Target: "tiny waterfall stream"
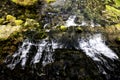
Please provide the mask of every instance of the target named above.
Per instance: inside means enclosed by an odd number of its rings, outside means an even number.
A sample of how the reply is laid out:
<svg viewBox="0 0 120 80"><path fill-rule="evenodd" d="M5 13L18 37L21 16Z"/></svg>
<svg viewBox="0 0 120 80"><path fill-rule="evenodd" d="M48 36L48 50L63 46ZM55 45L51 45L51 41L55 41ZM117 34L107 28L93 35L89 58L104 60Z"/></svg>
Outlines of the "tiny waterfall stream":
<svg viewBox="0 0 120 80"><path fill-rule="evenodd" d="M61 58L60 55L62 55L61 51L64 50L68 51L74 49L72 50L83 51L82 53L78 52L80 53L74 58L77 58L79 54L85 54L87 59L87 57L91 58L91 60L93 60L95 64L94 65L90 63L91 64L87 63L92 66L96 66L98 69L99 75L104 75L104 78L109 80L110 79L119 79L119 77L112 77L113 75L117 75L115 74L119 66L117 64L119 60L119 58L116 53L109 48L105 43L105 41L100 33L96 33L92 35L88 34L85 35L88 37L84 37L78 36L76 37L72 36L74 42L70 41L70 39L66 40L67 42L64 43L59 40L51 38L48 38L40 40L35 42L31 41L28 39L24 40L22 44L16 52L11 56L6 59L6 64L8 69L13 70L13 71L17 69L20 70L18 69L26 70L30 68L29 72L30 71L32 71L32 74L35 74L41 78L35 78L38 80L45 80L41 77L47 74L46 79L48 77L47 73L43 73L41 70L39 73L39 68L45 67L48 65L56 63L56 59L57 60L54 56L55 54L56 56L56 50L60 50L60 52L57 52L57 54L59 53L58 57ZM51 67L56 67L58 70L54 72L57 74L61 74L59 70L59 69L58 65L53 66ZM73 54L73 56L77 54L75 53L73 53L74 51L73 52L66 52L66 54ZM76 64L81 64L87 66L86 64L83 64L85 59L84 58L83 63L77 61L78 63ZM65 68L65 67L68 63L64 63L64 66L60 68ZM50 72L48 71L49 74L52 74L51 70ZM76 77L79 74L79 71L77 75L76 73ZM74 63L74 60L73 62L71 61L70 63ZM91 69L90 65L89 67L88 65L89 69ZM76 66L78 65L74 65L72 66ZM71 57L70 57L71 59L73 58ZM62 64L63 63L59 64L62 65ZM79 66L78 66L79 68L81 67ZM50 80L54 80L52 79L50 79ZM54 77L56 80L55 76ZM61 75L60 77L62 78ZM80 60L79 58L78 60ZM73 71L72 73L74 73ZM95 74L97 74L96 72ZM60 75L56 75L58 76ZM70 79L72 79L71 77ZM76 79L78 78L74 78ZM35 71L36 70L38 71Z"/></svg>
<svg viewBox="0 0 120 80"><path fill-rule="evenodd" d="M74 12L72 8L70 12L72 12L67 19L64 24L68 29L68 31L58 33L51 30L45 31L48 33L48 37L38 40L33 40L28 38L23 41L16 52L12 55L7 56L7 57L3 65L4 66L0 66L0 79L3 80L120 80L120 64L119 53L116 52L109 47L106 43L105 35L104 34L100 32L90 33L89 32L77 33L74 31L74 27L79 26L83 26L85 27L89 25L92 27L95 27L95 25L91 20L91 23L89 24L83 20L80 24L75 23L76 15L80 15L74 13L75 11ZM60 6L60 7L64 5L65 3L61 5L60 4L56 2L56 4L51 4L54 6ZM58 2L65 1L67 0L58 0ZM71 29L72 26L72 30L69 31L69 27ZM70 13L67 10L66 14ZM48 13L52 15L54 14L50 13ZM61 11L61 15L63 15L62 13ZM48 25L47 23L44 25Z"/></svg>
<svg viewBox="0 0 120 80"><path fill-rule="evenodd" d="M35 40L25 39L22 44L19 48L12 56L8 56L5 62L6 67L1 71L1 75L5 76L6 73L8 76L9 77L5 79L7 80L12 79L14 80L14 78L18 80L26 80L30 79L39 80L55 80L59 79L60 80L64 79L67 80L67 78L71 80L73 79L78 80L83 78L88 80L89 78L93 80L107 80L113 80L111 79L119 80L119 64L120 64L118 55L111 49L107 46L105 42L104 35L101 34L103 33L96 33L92 34L88 33L77 33L72 30L72 32L65 32L65 34L60 36L59 35L58 33L53 33L50 31L47 33L51 35L50 36L44 39L39 40ZM66 25L69 26L74 26L79 25L74 23L75 16L70 16L66 22ZM18 75L17 72L20 72ZM82 22L81 26L83 24ZM31 75L31 77L28 76ZM70 67L71 65L71 69Z"/></svg>

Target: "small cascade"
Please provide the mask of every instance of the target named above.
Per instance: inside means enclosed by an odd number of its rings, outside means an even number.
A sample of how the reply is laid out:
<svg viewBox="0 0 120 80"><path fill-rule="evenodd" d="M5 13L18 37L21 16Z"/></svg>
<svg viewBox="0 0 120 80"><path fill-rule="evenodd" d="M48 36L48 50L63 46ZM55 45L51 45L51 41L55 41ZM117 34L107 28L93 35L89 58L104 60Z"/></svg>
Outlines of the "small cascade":
<svg viewBox="0 0 120 80"><path fill-rule="evenodd" d="M101 34L99 33L100 34L96 33L98 34L90 35L90 36L85 38L85 37L80 39L79 41L78 39L80 48L81 49L85 52L85 54L93 59L96 63L99 69L99 73L100 72L105 75L108 76L109 72L108 74L108 71L114 71L115 66L117 66L114 61L117 60L119 60L119 58L116 53L109 48L105 43L105 40L103 39Z"/></svg>
<svg viewBox="0 0 120 80"><path fill-rule="evenodd" d="M6 59L6 63L8 63L7 67L11 68L9 69L13 69L17 66L15 65L19 65L20 64L23 69L24 69L26 65L26 61L27 63L29 59L28 58L32 57L31 60L30 59L29 63L34 65L35 64L40 62L41 61L43 66L44 66L49 63L53 62L52 54L55 48L57 48L53 45L52 44L54 43L49 43L49 41L45 39L41 40L36 43L33 42L27 39L25 40L24 40L21 46L18 50L19 51L17 51L10 57L8 57L7 61ZM35 51L36 50L31 48L33 48L33 46L37 48L37 50ZM33 52L36 52L33 56L32 56Z"/></svg>
<svg viewBox="0 0 120 80"><path fill-rule="evenodd" d="M25 40L20 48L18 49L19 50L12 55L12 59L10 59L10 60L8 59L7 60L9 60L9 61L6 61L11 63L7 65L9 68L14 69L15 67L18 63L21 63L21 65L22 67L25 67L25 66L27 59L28 58L27 55L32 45L35 45L28 40ZM11 60L11 61L10 61Z"/></svg>
<svg viewBox="0 0 120 80"><path fill-rule="evenodd" d="M36 70L39 70L36 68L43 68L47 66L47 65L54 64L55 61L56 63L56 58L55 60L54 55L56 55L56 50L72 50L79 51L83 52L86 57L88 57L95 62L95 67L96 65L100 73L105 75L108 77L110 76L109 72L112 71L112 72L116 70L117 68L118 67L116 63L115 65L115 61L118 61L119 59L118 55L108 47L105 43L104 35L103 35L100 33L76 33L74 29L75 29L76 26L86 26L88 25L86 21L84 21L80 24L76 24L75 21L76 16L74 15L70 15L68 19L64 25L68 28L68 31L64 32L52 33L53 31L50 30L46 33L50 34L47 38L39 40L33 41L28 39L24 40L22 44L19 48L12 56L8 57L5 63L8 65L6 66L12 70L19 67L21 69L26 70L28 67L32 68L31 71ZM97 25L93 23L93 21L90 23L92 27L95 27ZM36 71L34 72L37 73ZM80 64L79 62L78 64ZM115 68L116 66L116 69Z"/></svg>
<svg viewBox="0 0 120 80"><path fill-rule="evenodd" d="M90 36L86 38L82 38L79 42L80 47L86 54L86 55L90 56L93 60L98 61L102 61L100 60L105 58L102 58L102 55L107 57L111 59L118 59L118 56L115 54L117 53L115 53L106 45L104 40L103 39L101 34L95 34L92 36Z"/></svg>

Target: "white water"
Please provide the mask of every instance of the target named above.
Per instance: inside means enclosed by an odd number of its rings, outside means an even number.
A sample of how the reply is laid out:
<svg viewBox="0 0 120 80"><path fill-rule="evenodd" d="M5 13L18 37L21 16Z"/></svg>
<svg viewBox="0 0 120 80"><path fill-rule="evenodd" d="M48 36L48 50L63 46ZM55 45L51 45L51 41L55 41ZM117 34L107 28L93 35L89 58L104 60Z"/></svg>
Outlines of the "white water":
<svg viewBox="0 0 120 80"><path fill-rule="evenodd" d="M63 44L59 44L60 42L50 39L52 40L50 40L46 38L46 39L41 40L37 43L36 44L29 41L30 40L25 40L22 45L16 53L12 56L12 60L10 64L8 64L8 67L12 69L14 69L17 64L21 64L22 68L24 68L26 64L27 60L29 57L30 53L29 53L32 46L34 46L38 47L37 49L37 53L35 53L35 54L30 62L30 63L34 65L35 64L40 62L42 57L43 57L42 64L44 66L55 61L54 60L52 57L54 53L55 49L57 49L66 48L64 44L64 47L62 46ZM118 59L118 56L105 44L104 39L103 39L101 34L93 34L95 35L91 35L87 37L78 38L78 42L76 42L80 44L76 47L75 45L75 48L79 50L80 49L82 49L85 53L86 55L90 57L94 60L96 61L100 61L103 62L101 61L108 62L101 56L103 55L112 60L113 59ZM44 53L44 57L43 55Z"/></svg>
<svg viewBox="0 0 120 80"><path fill-rule="evenodd" d="M68 27L75 26L79 25L74 22L74 21L76 17L77 16L73 15L71 16L70 16L66 22L65 26Z"/></svg>
<svg viewBox="0 0 120 80"><path fill-rule="evenodd" d="M58 45L58 43L53 40L52 41L48 41L50 40L46 38L47 39L40 40L37 44L33 43L26 39L18 50L18 51L15 52L13 56L12 54L12 61L6 66L10 68L10 69L14 69L17 64L21 64L21 67L24 69L26 65L27 59L28 59L30 54L30 50L32 47L33 46L38 47L37 52L36 54L35 52L35 54L30 62L30 63L34 65L34 64L39 63L41 59L43 56L44 53L44 57L42 61L42 65L44 66L48 64L53 62L54 61L52 57L53 53L55 50L56 49L62 47Z"/></svg>
<svg viewBox="0 0 120 80"><path fill-rule="evenodd" d="M96 34L89 36L90 37L80 39L78 40L79 44L79 45L78 49L82 49L86 54L87 55L92 58L92 59L96 61L100 61L100 58L103 59L102 56L103 55L111 59L118 59L118 57L105 43L103 39L101 34ZM82 21L82 23L81 24L77 24L74 22L76 17L76 15L71 15L73 16L70 16L66 22L65 26L69 27L74 26L88 26L87 22L86 21ZM93 21L92 19L90 25L91 27L100 26L99 24L94 25L96 24L93 22Z"/></svg>
<svg viewBox="0 0 120 80"><path fill-rule="evenodd" d="M32 45L35 45L33 44L28 40L25 40L22 45L16 53L15 51L15 54L11 57L13 58L11 62L8 66L9 67L12 69L14 69L14 68L17 64L21 62L21 65L24 69L27 59L27 54L29 51Z"/></svg>
<svg viewBox="0 0 120 80"><path fill-rule="evenodd" d="M79 41L80 48L87 54L85 55L87 55L93 59L93 60L97 61L101 61L102 58L103 60L102 55L103 55L111 59L118 59L118 56L107 46L102 38L102 35L100 34L95 34L92 36L87 37L89 38L84 38L80 40Z"/></svg>
<svg viewBox="0 0 120 80"><path fill-rule="evenodd" d="M50 39L46 38L41 40L37 43L33 43L28 40L25 40L22 45L14 55L12 55L12 60L7 66L12 69L14 69L17 64L19 64L24 68L28 59L30 54L30 50L32 46L33 46L37 47L37 51L36 51L35 55L32 56L32 60L29 62L34 65L35 64L40 62L41 61L43 66L44 66L50 63L54 62L54 60L52 56L53 56L55 49L64 49L62 48L66 49L66 45L67 46L70 44L65 45L65 43L60 43L58 39L54 40L56 39ZM114 59L118 59L118 57L105 43L104 39L103 39L101 34L93 34L95 35L90 35L86 37L84 36L85 37L80 37L80 36L74 40L75 42L78 38L78 41L74 43L77 43L78 45L79 46L74 46L74 45L72 46L76 48L75 49L79 50L83 50L87 56L91 57L92 59L96 61L100 61L103 62L101 61L108 62L101 56L106 56L108 58L112 60ZM74 21L76 17L77 16L73 15L69 17L65 24L66 27L77 26L84 25L84 26L88 24L84 21L83 20L82 24L76 24ZM95 25L92 20L91 25L91 27L95 27ZM42 58L42 62L41 60ZM68 40L69 42L69 39Z"/></svg>

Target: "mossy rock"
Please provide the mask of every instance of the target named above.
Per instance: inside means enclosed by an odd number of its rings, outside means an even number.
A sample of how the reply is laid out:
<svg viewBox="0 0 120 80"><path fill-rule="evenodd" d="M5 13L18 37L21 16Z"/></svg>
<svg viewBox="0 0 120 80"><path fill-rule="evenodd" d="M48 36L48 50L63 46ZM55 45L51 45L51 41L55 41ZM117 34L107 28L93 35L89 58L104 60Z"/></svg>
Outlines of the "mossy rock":
<svg viewBox="0 0 120 80"><path fill-rule="evenodd" d="M79 25L78 28L77 26L75 30L77 30L75 31L79 33L83 32L83 30Z"/></svg>
<svg viewBox="0 0 120 80"><path fill-rule="evenodd" d="M4 19L2 18L0 18L0 23L1 25L4 21Z"/></svg>
<svg viewBox="0 0 120 80"><path fill-rule="evenodd" d="M57 0L44 0L48 3L55 2Z"/></svg>
<svg viewBox="0 0 120 80"><path fill-rule="evenodd" d="M61 26L60 27L61 32L62 31L66 31L67 29L67 27L63 25Z"/></svg>
<svg viewBox="0 0 120 80"><path fill-rule="evenodd" d="M21 20L15 20L14 22L16 26L17 24L17 26L22 24L24 22Z"/></svg>
<svg viewBox="0 0 120 80"><path fill-rule="evenodd" d="M117 8L120 7L120 0L114 0L115 4L115 8L116 6Z"/></svg>
<svg viewBox="0 0 120 80"><path fill-rule="evenodd" d="M115 23L119 23L120 22L119 17L120 19L120 10L114 7L107 5L106 4L106 9L103 14L104 17L110 22Z"/></svg>
<svg viewBox="0 0 120 80"><path fill-rule="evenodd" d="M10 0L13 2L20 5L25 6L29 6L34 4L39 0Z"/></svg>
<svg viewBox="0 0 120 80"><path fill-rule="evenodd" d="M17 26L5 25L0 25L0 29L1 27L0 32L0 40L4 40L8 39L11 35L12 34L16 34L14 33L20 32L21 28L21 26Z"/></svg>
<svg viewBox="0 0 120 80"><path fill-rule="evenodd" d="M6 17L6 21L13 22L16 20L16 17L15 17L11 15L7 15Z"/></svg>

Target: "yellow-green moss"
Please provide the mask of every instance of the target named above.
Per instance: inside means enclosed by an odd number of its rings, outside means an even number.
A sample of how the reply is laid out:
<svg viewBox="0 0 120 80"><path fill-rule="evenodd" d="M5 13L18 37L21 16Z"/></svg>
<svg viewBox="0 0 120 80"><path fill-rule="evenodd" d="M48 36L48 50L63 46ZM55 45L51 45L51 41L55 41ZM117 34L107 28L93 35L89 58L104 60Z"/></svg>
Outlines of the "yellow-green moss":
<svg viewBox="0 0 120 80"><path fill-rule="evenodd" d="M118 36L117 38L116 36L116 41L119 42L120 42L120 36Z"/></svg>
<svg viewBox="0 0 120 80"><path fill-rule="evenodd" d="M1 25L4 21L4 19L2 18L0 18L0 23Z"/></svg>
<svg viewBox="0 0 120 80"><path fill-rule="evenodd" d="M60 25L60 30L65 31L67 30L67 27L63 25L61 27Z"/></svg>
<svg viewBox="0 0 120 80"><path fill-rule="evenodd" d="M57 0L44 0L48 3L55 2Z"/></svg>
<svg viewBox="0 0 120 80"><path fill-rule="evenodd" d="M76 32L82 32L83 30L79 25L76 29Z"/></svg>
<svg viewBox="0 0 120 80"><path fill-rule="evenodd" d="M120 0L114 0L115 4L115 7L120 7Z"/></svg>
<svg viewBox="0 0 120 80"><path fill-rule="evenodd" d="M29 30L29 29L33 29L33 30L38 28L39 27L40 29L40 25L36 20L27 18L24 24L24 27Z"/></svg>
<svg viewBox="0 0 120 80"><path fill-rule="evenodd" d="M15 20L14 22L16 26L17 24L17 26L22 24L24 22L21 20Z"/></svg>
<svg viewBox="0 0 120 80"><path fill-rule="evenodd" d="M119 21L120 14L120 10L117 9L111 6L107 5L106 4L106 9L104 13L105 18L113 22L119 22L120 20Z"/></svg>
<svg viewBox="0 0 120 80"><path fill-rule="evenodd" d="M16 17L15 17L11 15L7 15L6 17L6 21L13 22L16 20Z"/></svg>
<svg viewBox="0 0 120 80"><path fill-rule="evenodd" d="M25 6L29 6L34 4L39 0L10 0L13 2L20 5Z"/></svg>

